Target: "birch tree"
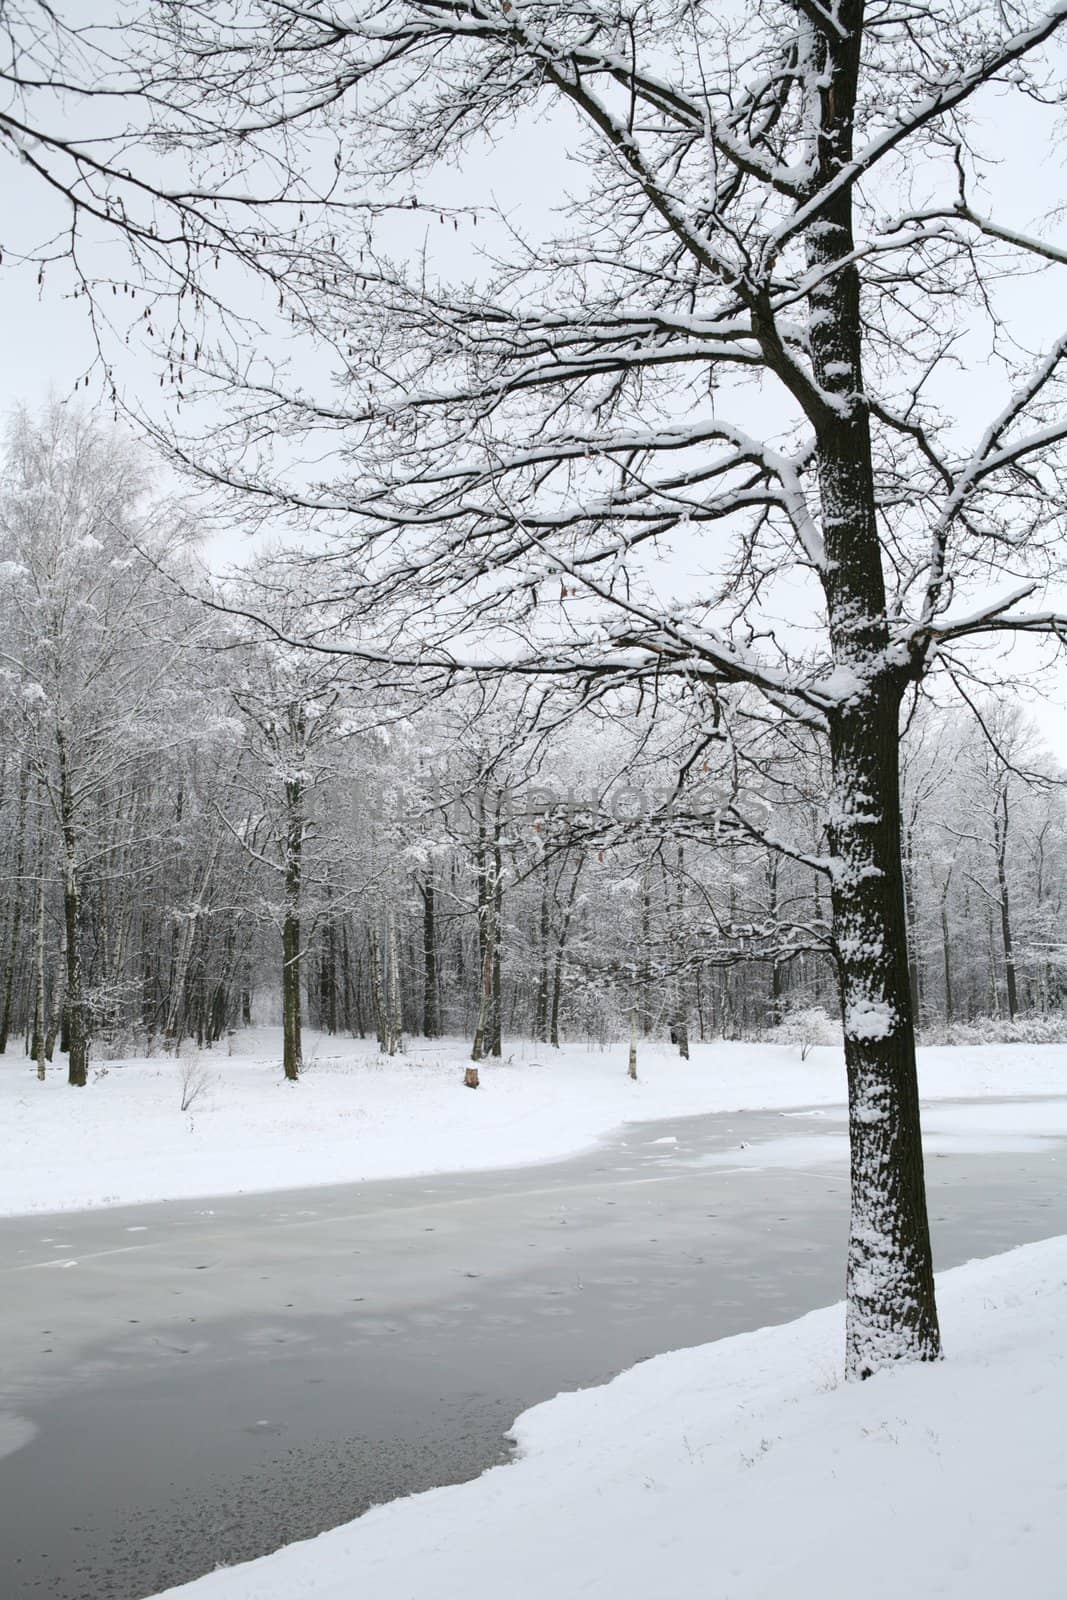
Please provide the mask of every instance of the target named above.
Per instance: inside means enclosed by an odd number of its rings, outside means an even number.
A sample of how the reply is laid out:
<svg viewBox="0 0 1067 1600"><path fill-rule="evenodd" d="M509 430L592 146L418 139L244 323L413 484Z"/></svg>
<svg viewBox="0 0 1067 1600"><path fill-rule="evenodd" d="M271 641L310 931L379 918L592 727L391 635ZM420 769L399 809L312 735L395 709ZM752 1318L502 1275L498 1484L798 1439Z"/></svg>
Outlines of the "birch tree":
<svg viewBox="0 0 1067 1600"><path fill-rule="evenodd" d="M18 416L11 433L0 502L0 543L7 558L2 596L6 626L0 661L17 686L25 747L54 819L59 842L63 908L64 998L70 1084L85 1086L93 1021L83 950L85 877L94 860L113 852L92 827L94 807L144 755L150 740L159 745L160 714L171 693L171 670L182 647L161 621L168 609L154 565L139 558L132 542L135 535L152 537L137 509L143 494L142 465L126 443L56 406L37 424Z"/></svg>

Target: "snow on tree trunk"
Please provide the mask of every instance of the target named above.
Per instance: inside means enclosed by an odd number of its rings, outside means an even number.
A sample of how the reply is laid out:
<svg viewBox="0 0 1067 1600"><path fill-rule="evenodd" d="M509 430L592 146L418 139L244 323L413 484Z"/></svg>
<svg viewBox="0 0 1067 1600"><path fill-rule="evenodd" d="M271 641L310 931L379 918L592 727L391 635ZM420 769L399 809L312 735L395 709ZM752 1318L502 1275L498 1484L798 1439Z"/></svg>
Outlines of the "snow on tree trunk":
<svg viewBox="0 0 1067 1600"><path fill-rule="evenodd" d="M847 1374L861 1378L898 1359L936 1359L940 1349L926 1204L899 840L899 816L895 693L885 688L873 705L869 696L856 711L836 718L831 740L836 802L830 834L835 864L832 892L834 943L838 961L848 1083L851 1160L851 1217L847 1272Z"/></svg>
<svg viewBox="0 0 1067 1600"><path fill-rule="evenodd" d="M389 969L388 1014L388 1054L393 1055L402 1049L403 1035L403 1022L399 943L396 914L391 908L387 920Z"/></svg>
<svg viewBox="0 0 1067 1600"><path fill-rule="evenodd" d="M816 426L816 455L826 556L823 578L835 675L849 692L828 716L832 787L828 832L834 866L831 882L834 951L838 962L849 1098L851 1214L847 1269L846 1373L859 1379L896 1360L936 1359L940 1350L924 1180L903 879L899 759L899 709L911 662L897 660L890 648L872 461L870 414L864 387L859 279L853 258L852 188L838 185L820 208L819 226L808 231L808 265L815 278L809 297L809 342L813 373L826 400ZM809 37L820 68L816 161L820 188L851 160L863 26L863 0L844 0L839 9L841 32L812 28Z"/></svg>
<svg viewBox="0 0 1067 1600"><path fill-rule="evenodd" d="M1006 774L1003 779L994 814L994 837L1002 943L1004 959L1006 996L1009 1018L1014 1021L1018 1010L1017 979L1006 865L1009 827L1009 814L1007 780Z"/></svg>
<svg viewBox="0 0 1067 1600"><path fill-rule="evenodd" d="M502 1055L503 997L502 976L503 922L503 882L501 840L501 819L500 802L498 796L494 825L492 861L492 883L491 906L493 957L492 970L491 1034L490 1049L493 1057L499 1059Z"/></svg>
<svg viewBox="0 0 1067 1600"><path fill-rule="evenodd" d="M24 897L23 875L26 834L27 792L29 776L29 764L24 758L20 765L17 818L17 842L15 868L15 889L3 989L2 1012L0 1016L0 1054L6 1052L11 1020L15 973L18 956Z"/></svg>

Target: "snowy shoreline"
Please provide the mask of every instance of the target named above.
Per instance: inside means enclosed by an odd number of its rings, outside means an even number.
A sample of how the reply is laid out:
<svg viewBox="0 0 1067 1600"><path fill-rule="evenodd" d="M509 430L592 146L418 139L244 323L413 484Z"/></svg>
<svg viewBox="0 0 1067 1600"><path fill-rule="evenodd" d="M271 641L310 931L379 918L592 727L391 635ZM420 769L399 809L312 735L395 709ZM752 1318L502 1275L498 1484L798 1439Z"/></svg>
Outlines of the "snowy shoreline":
<svg viewBox="0 0 1067 1600"><path fill-rule="evenodd" d="M655 1357L602 1386L561 1395L520 1415L512 1429L519 1457L472 1480L378 1506L353 1522L249 1563L211 1573L156 1600L345 1600L360 1592L385 1600L484 1600L506 1592L514 1600L542 1600L547 1592L603 1600L688 1600L705 1591L719 1600L763 1600L787 1594L806 1600L845 1600L858 1589L875 1600L938 1595L953 1600L1000 1600L1009 1592L1049 1600L1062 1594L1062 1538L1067 1492L1061 1421L1067 1399L1062 1329L1067 1313L1067 1238L1053 1238L939 1274L939 1295L948 1359L933 1366L901 1366L856 1386L839 1383L844 1309L840 1304L786 1324Z"/></svg>
<svg viewBox="0 0 1067 1600"><path fill-rule="evenodd" d="M97 1064L98 1078L81 1091L68 1089L59 1063L40 1084L29 1061L8 1058L0 1063L0 1126L4 1127L0 1185L0 1215L16 1215L185 1198L216 1196L548 1162L579 1153L630 1123L714 1112L840 1106L844 1099L844 1071L839 1047L815 1047L803 1061L796 1045L694 1042L689 1063L664 1044L642 1044L636 1085L626 1078L626 1047L569 1045L558 1051L524 1041L482 1068L482 1087L474 1093L461 1087L467 1048L463 1041L411 1041L407 1055L382 1059L369 1043L310 1035L305 1075L295 1087L281 1079L278 1029L260 1029L236 1037L234 1055L208 1051L191 1062L164 1057ZM1067 1094L1067 1052L1062 1045L986 1045L920 1049L920 1085L924 1102ZM998 1117L992 1127L975 1129L976 1148L1008 1148L1003 1142L1063 1131L1022 1119L1012 1130ZM204 1088L185 1112L180 1107L186 1068L203 1072ZM930 1120L933 1138L967 1137L967 1129Z"/></svg>

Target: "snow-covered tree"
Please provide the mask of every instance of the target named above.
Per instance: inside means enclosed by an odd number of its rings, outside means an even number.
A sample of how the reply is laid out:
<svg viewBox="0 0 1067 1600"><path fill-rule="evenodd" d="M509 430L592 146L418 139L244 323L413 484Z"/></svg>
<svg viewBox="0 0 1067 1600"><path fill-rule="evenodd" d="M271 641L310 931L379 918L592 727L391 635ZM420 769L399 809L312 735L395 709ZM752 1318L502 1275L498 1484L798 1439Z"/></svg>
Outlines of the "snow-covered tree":
<svg viewBox="0 0 1067 1600"><path fill-rule="evenodd" d="M136 538L162 543L138 513L144 487L142 464L129 444L60 406L53 406L38 424L21 414L11 429L0 496L0 548L5 559L0 599L5 623L0 662L12 698L21 711L21 743L58 835L63 899L64 1012L69 1032L69 1082L84 1086L95 1012L85 982L83 894L86 871L106 860L113 871L121 862L121 841L128 819L119 814L117 834L101 824L131 774L174 733L166 709L178 700L174 668L184 640L168 626L172 604L153 563L139 556Z"/></svg>
<svg viewBox="0 0 1067 1600"><path fill-rule="evenodd" d="M340 374L337 394L320 399L270 366L228 374L250 391L247 430L238 417L211 464L219 482L275 500L335 534L323 589L364 616L371 601L403 611L405 634L363 626L353 651L407 659L425 671L493 671L690 698L695 746L714 728L745 759L729 710L737 691L761 701L767 723L800 726L824 742L831 780L820 801L826 845L817 851L734 805L726 821L825 877L846 1036L853 1164L846 1366L852 1376L940 1353L921 1155L901 838L898 742L901 707L925 676L958 671L972 645L1010 635L1062 636L1067 624L1040 600L1063 534L1066 334L1052 329L1033 358L1005 339L1004 263L1056 272L1067 260L1059 246L981 208L984 168L970 138L970 114L997 105L983 138L996 156L1008 106L1056 99L1054 37L1067 23L1063 4L871 6L862 0L755 0L677 5L409 0L301 10L262 0L246 16L204 3L180 39L184 77L203 75L205 115L239 130L330 126L345 174L433 216L451 163L464 162L465 249L485 239L485 258L450 267L435 221L416 269L390 262L385 234L344 244L329 272L305 279L308 335L328 341ZM570 154L555 178L559 231L494 215L491 196L529 126ZM985 374L988 414L957 419L963 337ZM284 467L325 453L346 458L334 480L310 484ZM656 573L652 556L670 546L678 578ZM263 418L269 419L280 471L272 478Z"/></svg>

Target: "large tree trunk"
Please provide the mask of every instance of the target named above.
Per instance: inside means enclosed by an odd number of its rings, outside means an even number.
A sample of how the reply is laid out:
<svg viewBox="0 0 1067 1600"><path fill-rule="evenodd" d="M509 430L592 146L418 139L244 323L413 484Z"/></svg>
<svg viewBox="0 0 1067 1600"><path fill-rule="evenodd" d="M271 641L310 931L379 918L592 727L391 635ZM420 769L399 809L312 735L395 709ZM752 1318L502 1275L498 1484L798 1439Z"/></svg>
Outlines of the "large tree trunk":
<svg viewBox="0 0 1067 1600"><path fill-rule="evenodd" d="M830 831L835 873L831 892L845 1038L851 1154L851 1225L848 1262L847 1373L860 1378L897 1359L935 1359L940 1352L925 1191L899 839L899 801L897 787L897 697L888 685L876 699L866 696L860 709L835 716L831 740L837 817Z"/></svg>
<svg viewBox="0 0 1067 1600"><path fill-rule="evenodd" d="M851 188L841 184L822 208L819 227L809 232L809 270L818 275L809 297L809 341L816 380L829 399L816 418L817 459L826 563L823 579L835 669L856 689L828 715L832 779L829 834L832 858L833 943L839 972L848 1084L851 1157L851 1221L847 1274L846 1373L859 1379L896 1360L935 1359L940 1349L925 1193L901 855L902 832L899 787L899 710L909 668L893 657L886 621L886 598L876 515L869 412L864 396L859 282L854 263ZM864 0L843 0L837 10L842 32L812 26L812 44L823 66L816 183L827 184L851 160Z"/></svg>

